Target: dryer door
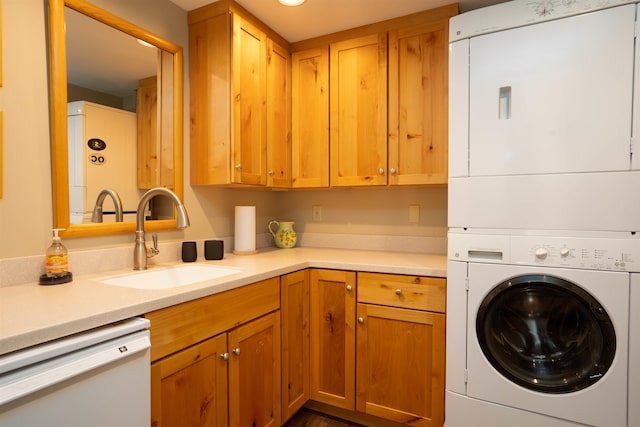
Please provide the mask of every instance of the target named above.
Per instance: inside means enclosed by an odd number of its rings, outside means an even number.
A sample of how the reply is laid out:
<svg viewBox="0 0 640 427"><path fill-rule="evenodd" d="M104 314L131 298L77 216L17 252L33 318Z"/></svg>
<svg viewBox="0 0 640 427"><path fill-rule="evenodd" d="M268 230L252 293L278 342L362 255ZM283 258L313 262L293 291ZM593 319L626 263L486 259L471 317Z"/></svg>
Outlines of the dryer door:
<svg viewBox="0 0 640 427"><path fill-rule="evenodd" d="M600 11L484 35L471 39L469 49L469 176L491 176L628 170L630 162L629 147L632 107L635 5L629 4ZM453 139L453 153L461 152L458 146L467 142ZM452 73L453 78L461 74L455 69Z"/></svg>
<svg viewBox="0 0 640 427"><path fill-rule="evenodd" d="M612 321L604 307L591 295L578 286L561 278L547 275L529 274L507 280L495 287L482 301L476 317L476 332L478 341L484 355L495 369L511 381L530 390L546 393L569 393L588 387L602 378L613 362L616 352L616 336Z"/></svg>

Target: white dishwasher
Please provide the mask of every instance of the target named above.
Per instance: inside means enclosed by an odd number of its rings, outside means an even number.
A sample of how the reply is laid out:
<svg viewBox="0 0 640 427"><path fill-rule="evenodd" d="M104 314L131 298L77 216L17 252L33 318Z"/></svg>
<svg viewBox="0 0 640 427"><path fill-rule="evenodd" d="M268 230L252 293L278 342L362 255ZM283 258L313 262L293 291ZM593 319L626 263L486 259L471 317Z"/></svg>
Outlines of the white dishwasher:
<svg viewBox="0 0 640 427"><path fill-rule="evenodd" d="M0 427L25 427L45 425L51 427L145 427L150 425L150 344L147 319L135 318L0 356Z"/></svg>

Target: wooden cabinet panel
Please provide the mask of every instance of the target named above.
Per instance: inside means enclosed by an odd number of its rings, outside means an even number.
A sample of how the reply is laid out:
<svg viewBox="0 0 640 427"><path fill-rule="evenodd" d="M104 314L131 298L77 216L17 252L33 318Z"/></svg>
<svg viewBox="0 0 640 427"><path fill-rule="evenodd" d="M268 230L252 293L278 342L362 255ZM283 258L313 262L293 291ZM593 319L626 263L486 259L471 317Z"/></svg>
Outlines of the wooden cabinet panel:
<svg viewBox="0 0 640 427"><path fill-rule="evenodd" d="M189 28L190 116L190 180L192 185L203 185L226 184L231 182L230 166L231 138L230 122L231 118L231 37L232 33L231 18L227 12L190 23Z"/></svg>
<svg viewBox="0 0 640 427"><path fill-rule="evenodd" d="M414 426L442 427L444 419L445 318L443 314L358 303L357 358L357 386L356 407L358 411Z"/></svg>
<svg viewBox="0 0 640 427"><path fill-rule="evenodd" d="M280 312L274 312L233 330L229 334L229 346L231 350L229 357L229 425L233 427L247 426L264 427L279 427L281 423L280 380Z"/></svg>
<svg viewBox="0 0 640 427"><path fill-rule="evenodd" d="M320 270L312 269L310 275L311 305L310 309L311 325L310 350L311 376L311 386L310 395L312 399L339 407L353 410L355 406L355 289L356 273L334 270Z"/></svg>
<svg viewBox="0 0 640 427"><path fill-rule="evenodd" d="M389 40L389 184L394 185L447 184L448 140L448 19L440 19L431 23L390 31Z"/></svg>
<svg viewBox="0 0 640 427"><path fill-rule="evenodd" d="M266 103L267 119L267 186L287 188L291 186L291 57L288 51L268 38L267 43L267 99Z"/></svg>
<svg viewBox="0 0 640 427"><path fill-rule="evenodd" d="M296 413L306 402L309 398L309 306L310 302L309 279L309 270L302 270L281 277L281 319L282 323L281 344L282 350L281 354L282 360L282 421L284 422Z"/></svg>
<svg viewBox="0 0 640 427"><path fill-rule="evenodd" d="M232 149L233 163L232 182L236 183L266 185L266 96L266 56L267 38L263 32L237 15L232 15L233 23L233 47L232 51L233 71L232 88L233 96L233 115L232 126L233 130Z"/></svg>
<svg viewBox="0 0 640 427"><path fill-rule="evenodd" d="M292 188L320 188L329 186L329 52L328 47L323 47L292 53Z"/></svg>
<svg viewBox="0 0 640 427"><path fill-rule="evenodd" d="M372 273L358 273L358 302L362 302L406 308L425 310L444 313L446 309L446 279L442 278Z"/></svg>
<svg viewBox="0 0 640 427"><path fill-rule="evenodd" d="M227 363L220 356L226 352L226 333L184 350L151 365L151 427L193 426L204 427L227 427Z"/></svg>
<svg viewBox="0 0 640 427"><path fill-rule="evenodd" d="M330 134L331 186L368 186L387 185L387 32L340 42L332 43L330 47Z"/></svg>
<svg viewBox="0 0 640 427"><path fill-rule="evenodd" d="M215 335L228 330L237 325L279 308L280 298L279 277L270 279L224 292L155 311L144 315L151 321L150 333L151 343L151 360L154 361Z"/></svg>

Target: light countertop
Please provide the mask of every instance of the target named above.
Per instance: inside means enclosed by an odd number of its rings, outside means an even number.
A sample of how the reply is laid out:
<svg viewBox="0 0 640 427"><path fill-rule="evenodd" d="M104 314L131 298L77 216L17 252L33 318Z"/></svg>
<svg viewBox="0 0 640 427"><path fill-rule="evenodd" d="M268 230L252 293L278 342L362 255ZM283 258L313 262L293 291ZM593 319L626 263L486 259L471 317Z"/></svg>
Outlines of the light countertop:
<svg viewBox="0 0 640 427"><path fill-rule="evenodd" d="M170 289L154 290L143 290L103 284L99 282L108 277L132 273L134 270L121 270L75 277L72 283L52 286L42 286L32 283L0 288L0 355L27 347L187 301L249 284L309 267L442 277L446 277L446 256L440 255L336 249L317 249L304 247L284 250L270 249L255 255L241 256L225 253L224 259L219 261L208 261L201 259L191 265L205 264L240 268L242 272L221 278ZM176 264L176 263L149 266L153 269Z"/></svg>

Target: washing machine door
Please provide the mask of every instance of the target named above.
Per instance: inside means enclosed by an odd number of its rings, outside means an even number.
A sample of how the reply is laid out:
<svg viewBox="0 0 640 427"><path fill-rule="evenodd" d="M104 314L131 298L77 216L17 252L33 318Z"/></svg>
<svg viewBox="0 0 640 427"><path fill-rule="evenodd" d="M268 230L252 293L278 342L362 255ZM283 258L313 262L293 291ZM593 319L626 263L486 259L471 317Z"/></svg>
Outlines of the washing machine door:
<svg viewBox="0 0 640 427"><path fill-rule="evenodd" d="M507 379L529 390L550 394L569 393L587 388L602 378L610 367L616 354L616 335L612 321L604 307L590 294L579 286L564 279L549 275L528 274L514 277L501 283L490 291L482 301L478 310L476 320L476 334L480 348L491 365Z"/></svg>

